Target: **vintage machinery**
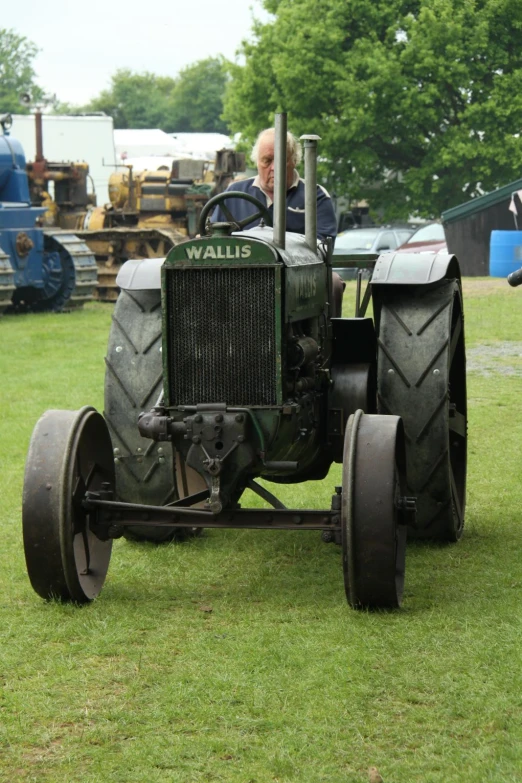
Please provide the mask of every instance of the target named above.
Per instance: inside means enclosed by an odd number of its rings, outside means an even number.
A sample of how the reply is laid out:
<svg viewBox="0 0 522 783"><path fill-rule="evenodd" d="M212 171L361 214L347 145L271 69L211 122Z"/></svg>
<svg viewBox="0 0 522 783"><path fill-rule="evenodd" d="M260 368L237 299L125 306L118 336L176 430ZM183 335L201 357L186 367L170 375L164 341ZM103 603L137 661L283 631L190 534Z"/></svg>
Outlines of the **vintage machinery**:
<svg viewBox="0 0 522 783"><path fill-rule="evenodd" d="M74 230L89 207L95 205L96 197L94 193L88 192L89 168L87 163L51 162L37 156L35 161L27 164L26 168L29 180L29 187L31 204L45 207L45 211L42 221L45 226L56 226L61 228ZM54 182L54 198L49 193L49 182Z"/></svg>
<svg viewBox="0 0 522 783"><path fill-rule="evenodd" d="M98 298L107 301L116 301L119 291L115 281L122 263L129 259L142 258L165 257L172 247L189 236L196 236L199 214L210 195L212 184L203 182L204 162L191 160L175 160L171 169L147 170L135 173L131 165L111 175L109 179L109 203L102 207L93 207L84 214L79 222L79 232L96 255L99 278Z"/></svg>
<svg viewBox="0 0 522 783"><path fill-rule="evenodd" d="M115 279L121 266L127 259L165 257L172 247L185 239L197 235L200 212L213 192L219 192L227 186L235 171L244 170L245 164L244 155L227 150L222 150L217 153L213 172L209 171L204 161L190 159L174 160L170 169L163 167L156 171L148 170L134 172L132 165L125 166L123 171L113 173L109 180L110 205L90 209L81 221L79 233L96 255L99 277L98 298L107 301L116 301L119 291Z"/></svg>
<svg viewBox="0 0 522 783"><path fill-rule="evenodd" d="M78 227L79 219L91 205L96 205L96 198L93 184L91 192L88 192L89 166L84 162L48 162L43 153L43 131L41 110L37 109L34 114L35 124L35 160L26 164L31 204L35 206L44 206L46 210L42 218L42 225L49 227L58 227L69 230L73 230ZM54 199L49 195L49 185L54 182Z"/></svg>
<svg viewBox="0 0 522 783"><path fill-rule="evenodd" d="M276 116L276 186L273 229L265 225L244 232L242 223L214 224L204 236L205 220L216 203L238 197L252 202L255 214L270 218L262 204L244 193L217 195L201 213L201 237L174 246L164 263L159 259L127 262L117 277L121 292L108 344L104 418L90 406L77 411L47 411L37 423L29 449L24 482L23 523L26 560L31 583L39 596L81 603L93 599L101 589L108 567L113 539L125 535L140 540L168 540L206 528L235 527L322 531L323 540L341 543L346 596L352 607L398 607L403 593L407 528L422 537L456 542L464 525L466 458L466 385L461 291L457 259L447 254L344 258L341 263L374 269L364 296L358 276L355 318L332 318L332 245L318 246L316 236L316 136L305 136L306 236L285 233L286 116ZM281 485L325 478L333 461L342 463L342 486L335 487L330 509L288 509L258 478ZM240 507L241 496L248 487L270 504L268 509ZM374 320L364 314L372 297Z"/></svg>
<svg viewBox="0 0 522 783"><path fill-rule="evenodd" d="M43 155L42 120L41 112L35 113L36 145L36 160L27 165L31 203L47 208L41 219L44 226L52 226L74 232L89 248L95 257L98 270L98 284L95 297L103 301L116 301L119 291L115 280L122 263L130 259L164 257L173 246L186 238L196 235L199 216L204 205L212 193L219 192L229 184L235 171L242 171L245 167L244 154L223 150L217 152L213 170L209 170L205 161L189 159L173 160L171 167L154 170L135 171L133 165L125 165L110 175L108 188L109 202L97 207L95 194L88 192L89 168L86 163L48 162ZM49 182L54 182L54 196L49 195Z"/></svg>
<svg viewBox="0 0 522 783"><path fill-rule="evenodd" d="M42 229L44 209L31 207L24 155L21 145L7 134L11 124L9 115L4 115L0 120L4 133L0 138L0 314L11 306L36 310L60 310L65 307L78 306L92 299L97 277L94 257L84 242L71 232L59 232Z"/></svg>
<svg viewBox="0 0 522 783"><path fill-rule="evenodd" d="M130 259L164 257L174 245L196 234L199 216L212 191L229 181L232 172L225 167L217 169L209 176L205 174L203 161L175 160L172 169L135 172L130 164L109 177L109 203L97 207L94 199L87 191L88 165L78 163L46 163L45 179L35 163L28 166L32 201L47 208L43 220L47 224L74 231L88 246L95 256L98 269L98 286L95 297L103 301L116 301L119 291L115 280L122 263ZM230 151L226 150L218 153L217 162L224 160L225 164L237 164L237 154L230 160ZM54 200L41 185L51 179L55 182Z"/></svg>
<svg viewBox="0 0 522 783"><path fill-rule="evenodd" d="M187 167L193 174L196 162L198 175L203 171L203 162L176 161L172 170L133 172L132 166L125 167L125 172L114 172L109 179L109 202L102 206L96 206L96 198L88 192L89 165L82 163L52 163L37 155L35 162L27 165L32 203L46 207L42 220L44 225L72 231L87 244L95 258L98 270L98 284L95 297L103 301L116 301L118 294L116 276L122 264L129 259L142 258L165 257L170 248L190 235L196 235L198 215L209 197L212 185L204 183L198 184L188 175ZM54 181L54 197L49 196L48 185L49 181Z"/></svg>

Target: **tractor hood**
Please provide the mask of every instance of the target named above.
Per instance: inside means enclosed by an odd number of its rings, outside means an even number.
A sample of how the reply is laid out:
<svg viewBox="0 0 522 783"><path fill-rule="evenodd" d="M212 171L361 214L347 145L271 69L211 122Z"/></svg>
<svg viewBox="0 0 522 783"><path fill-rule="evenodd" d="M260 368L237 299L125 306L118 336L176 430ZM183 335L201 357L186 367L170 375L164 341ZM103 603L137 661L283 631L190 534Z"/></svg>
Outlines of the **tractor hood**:
<svg viewBox="0 0 522 783"><path fill-rule="evenodd" d="M286 233L286 248L282 250L274 245L272 227L257 227L247 231L227 236L205 237L188 240L177 245L171 250L166 258L132 259L123 264L117 276L116 282L118 287L125 290L161 290L161 268L166 261L169 266L179 267L263 264L276 264L291 268L309 266L313 268L312 277L321 276L324 265L322 256L318 257L310 249L303 234Z"/></svg>
<svg viewBox="0 0 522 783"><path fill-rule="evenodd" d="M285 237L285 249L278 248L274 242L274 233L272 227L256 227L246 231L225 236L217 235L190 240L174 246L167 257L167 264L176 266L206 263L210 264L233 263L245 264L254 263L281 263L288 267L316 264L321 264L323 260L311 251L303 234L287 233Z"/></svg>

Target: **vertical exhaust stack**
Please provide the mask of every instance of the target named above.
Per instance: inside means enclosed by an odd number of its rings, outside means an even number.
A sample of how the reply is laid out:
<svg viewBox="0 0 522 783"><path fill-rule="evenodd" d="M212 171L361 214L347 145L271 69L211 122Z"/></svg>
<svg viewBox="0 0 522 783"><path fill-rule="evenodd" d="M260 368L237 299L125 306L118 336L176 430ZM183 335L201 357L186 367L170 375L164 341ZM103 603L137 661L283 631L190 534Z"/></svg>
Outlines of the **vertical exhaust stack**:
<svg viewBox="0 0 522 783"><path fill-rule="evenodd" d="M35 113L35 134L36 150L35 161L41 161L44 159L43 152L43 137L42 118L42 114L39 108Z"/></svg>
<svg viewBox="0 0 522 783"><path fill-rule="evenodd" d="M275 117L274 163L274 229L273 234L274 240L274 244L281 249L285 249L286 222L286 169L287 147L287 113L277 113Z"/></svg>
<svg viewBox="0 0 522 783"><path fill-rule="evenodd" d="M305 188L305 235L306 241L312 251L317 254L317 143L321 137L317 135L303 135L299 139L304 142L304 166Z"/></svg>

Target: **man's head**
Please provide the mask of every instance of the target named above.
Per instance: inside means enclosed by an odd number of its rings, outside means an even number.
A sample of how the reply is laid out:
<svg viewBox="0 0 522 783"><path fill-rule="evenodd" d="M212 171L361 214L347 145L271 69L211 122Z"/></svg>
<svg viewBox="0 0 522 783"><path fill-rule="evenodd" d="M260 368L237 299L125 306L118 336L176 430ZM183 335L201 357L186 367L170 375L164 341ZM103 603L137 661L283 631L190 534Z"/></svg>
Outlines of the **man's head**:
<svg viewBox="0 0 522 783"><path fill-rule="evenodd" d="M274 160L275 128L268 128L260 132L252 149L252 159L255 163L257 167L261 185L264 190L273 193L274 187ZM299 164L301 157L301 148L297 138L289 132L287 134L287 150L286 183L288 188L291 184L295 167Z"/></svg>

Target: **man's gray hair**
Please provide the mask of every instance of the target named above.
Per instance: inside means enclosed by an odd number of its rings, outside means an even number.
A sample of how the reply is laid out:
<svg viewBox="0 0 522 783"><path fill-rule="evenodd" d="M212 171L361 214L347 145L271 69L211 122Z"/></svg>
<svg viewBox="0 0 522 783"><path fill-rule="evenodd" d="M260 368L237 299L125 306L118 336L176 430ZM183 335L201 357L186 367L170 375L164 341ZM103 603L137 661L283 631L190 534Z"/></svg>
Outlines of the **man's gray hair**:
<svg viewBox="0 0 522 783"><path fill-rule="evenodd" d="M292 161L294 166L296 166L300 163L302 153L301 146L298 139L291 132L287 132L287 157ZM259 152L259 148L262 138L269 135L274 137L275 133L275 128L271 127L263 130L259 133L252 149L251 157L256 166L258 165Z"/></svg>

